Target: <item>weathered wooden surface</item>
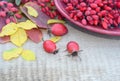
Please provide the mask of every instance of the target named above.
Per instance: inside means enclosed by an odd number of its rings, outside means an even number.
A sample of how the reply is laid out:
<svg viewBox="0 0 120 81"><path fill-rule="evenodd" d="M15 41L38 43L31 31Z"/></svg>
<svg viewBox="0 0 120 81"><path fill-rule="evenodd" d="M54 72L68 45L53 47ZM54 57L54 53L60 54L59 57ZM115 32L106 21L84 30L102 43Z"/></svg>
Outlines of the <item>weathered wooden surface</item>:
<svg viewBox="0 0 120 81"><path fill-rule="evenodd" d="M60 42L57 43L57 45L60 49L60 52L56 55L50 55L43 51L42 46L42 42L41 42L38 44L36 44L30 41L26 43L23 47L26 49L29 49L35 52L38 60L31 62L26 61L21 58L20 58L7 62L2 59L2 52L13 47L15 47L13 44L9 43L1 45L0 46L0 55L1 53L0 60L0 81L120 81L120 37L117 37L105 36L90 32L86 31L87 30L80 29L81 31L75 29L69 26L68 29L69 29L69 33L65 36L63 38ZM81 54L82 61L79 61L79 59L71 58L64 56L68 53L66 52L64 52L66 43L71 40L75 40L78 41L81 46L81 48L83 51ZM46 33L44 30L44 39L49 39L49 37Z"/></svg>

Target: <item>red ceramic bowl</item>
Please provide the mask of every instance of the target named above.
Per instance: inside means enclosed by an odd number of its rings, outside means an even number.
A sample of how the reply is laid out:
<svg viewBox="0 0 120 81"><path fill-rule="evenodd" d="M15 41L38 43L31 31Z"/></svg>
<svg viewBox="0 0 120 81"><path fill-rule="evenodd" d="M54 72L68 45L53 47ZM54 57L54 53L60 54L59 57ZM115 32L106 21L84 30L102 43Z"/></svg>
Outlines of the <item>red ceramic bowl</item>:
<svg viewBox="0 0 120 81"><path fill-rule="evenodd" d="M85 26L83 25L79 22L75 21L74 20L70 18L66 10L65 11L65 6L63 2L61 1L63 0L54 0L56 6L58 10L65 18L69 20L73 23L79 26L80 27L84 28L91 31L103 34L116 36L120 36L120 28L112 29L110 29L106 30L101 27L92 26L88 25Z"/></svg>

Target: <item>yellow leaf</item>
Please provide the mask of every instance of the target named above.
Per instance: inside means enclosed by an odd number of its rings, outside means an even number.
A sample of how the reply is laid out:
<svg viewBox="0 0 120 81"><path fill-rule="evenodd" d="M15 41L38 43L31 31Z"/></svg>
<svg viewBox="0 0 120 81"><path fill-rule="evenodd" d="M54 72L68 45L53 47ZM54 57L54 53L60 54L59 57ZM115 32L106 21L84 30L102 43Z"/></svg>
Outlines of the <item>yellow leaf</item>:
<svg viewBox="0 0 120 81"><path fill-rule="evenodd" d="M60 23L64 24L65 22L66 21L55 19L49 19L47 22L47 24L59 23Z"/></svg>
<svg viewBox="0 0 120 81"><path fill-rule="evenodd" d="M29 6L24 6L26 7L28 11L27 11L29 15L34 16L32 17L37 17L38 15L38 13L33 7Z"/></svg>
<svg viewBox="0 0 120 81"><path fill-rule="evenodd" d="M11 42L18 46L22 46L26 41L27 39L27 35L25 31L26 30L19 28L21 29L17 29L19 30L14 34L10 36L10 38Z"/></svg>
<svg viewBox="0 0 120 81"><path fill-rule="evenodd" d="M30 50L23 50L22 55L21 53L22 58L28 61L32 61L37 59L36 58L34 52Z"/></svg>
<svg viewBox="0 0 120 81"><path fill-rule="evenodd" d="M50 40L56 43L57 42L61 39L61 36L55 36L51 38L50 39Z"/></svg>
<svg viewBox="0 0 120 81"><path fill-rule="evenodd" d="M2 28L2 32L0 33L0 37L11 35L15 33L18 29L17 24L13 23L10 23L6 25Z"/></svg>
<svg viewBox="0 0 120 81"><path fill-rule="evenodd" d="M29 30L33 28L37 28L36 24L35 24L29 20L25 21L27 22L21 22L16 25L20 28L26 29L24 30Z"/></svg>
<svg viewBox="0 0 120 81"><path fill-rule="evenodd" d="M18 58L22 52L23 48L19 47L21 48L15 48L8 50L3 53L3 59L9 61L7 60L11 60L15 58Z"/></svg>

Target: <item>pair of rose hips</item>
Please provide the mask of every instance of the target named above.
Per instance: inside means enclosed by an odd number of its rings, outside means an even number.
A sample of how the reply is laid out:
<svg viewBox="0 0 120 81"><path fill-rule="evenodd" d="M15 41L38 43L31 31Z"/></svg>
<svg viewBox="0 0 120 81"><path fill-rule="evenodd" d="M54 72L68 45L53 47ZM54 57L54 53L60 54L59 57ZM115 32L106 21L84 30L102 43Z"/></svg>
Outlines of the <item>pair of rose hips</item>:
<svg viewBox="0 0 120 81"><path fill-rule="evenodd" d="M44 40L43 47L46 52L56 54L58 51L56 44L54 42L50 40L46 40L45 42ZM66 47L67 49L66 50L71 54L69 55L76 56L77 56L80 48L77 42L73 41L69 41L71 42L68 42Z"/></svg>
<svg viewBox="0 0 120 81"><path fill-rule="evenodd" d="M68 31L67 27L65 25L61 24L54 24L51 28L51 32L52 34L57 36L61 36L65 35ZM43 47L46 52L55 54L59 51L57 49L56 43L50 40L47 40L43 42ZM67 49L66 50L71 54L69 55L76 56L77 56L80 48L78 43L74 41L70 41L70 43L69 41L66 47Z"/></svg>

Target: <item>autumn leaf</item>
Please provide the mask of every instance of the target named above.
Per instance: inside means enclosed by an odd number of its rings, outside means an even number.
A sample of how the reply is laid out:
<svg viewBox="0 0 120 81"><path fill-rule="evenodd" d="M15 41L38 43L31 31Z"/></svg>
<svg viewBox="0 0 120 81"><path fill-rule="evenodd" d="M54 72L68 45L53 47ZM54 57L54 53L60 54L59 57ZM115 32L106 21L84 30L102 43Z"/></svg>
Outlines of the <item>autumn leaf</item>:
<svg viewBox="0 0 120 81"><path fill-rule="evenodd" d="M22 52L23 48L19 47L21 48L15 48L8 50L4 52L3 53L3 59L8 61L14 59L14 58L18 58Z"/></svg>
<svg viewBox="0 0 120 81"><path fill-rule="evenodd" d="M13 23L10 23L6 25L2 28L1 34L0 32L0 37L11 35L15 33L18 29L17 24Z"/></svg>
<svg viewBox="0 0 120 81"><path fill-rule="evenodd" d="M16 25L20 28L26 29L24 30L29 30L33 28L37 28L36 24L35 24L29 20L25 21L27 22L21 22Z"/></svg>
<svg viewBox="0 0 120 81"><path fill-rule="evenodd" d="M41 30L34 28L35 29L28 30L26 31L27 35L33 42L38 43L40 42L43 36L42 37L42 33Z"/></svg>
<svg viewBox="0 0 120 81"><path fill-rule="evenodd" d="M51 38L50 39L50 40L56 43L57 42L60 40L61 40L61 36L55 36Z"/></svg>
<svg viewBox="0 0 120 81"><path fill-rule="evenodd" d="M23 50L22 54L21 55L22 58L28 61L32 61L36 60L36 58L34 52L30 50Z"/></svg>
<svg viewBox="0 0 120 81"><path fill-rule="evenodd" d="M50 18L50 17L46 15L46 14L42 12L39 6L39 5L36 4L32 2L29 2L27 3L23 6L20 7L21 11L32 21L39 27L42 28L48 28L47 22ZM38 13L38 17L34 17L30 16L27 12L27 10L25 6L30 6L34 8Z"/></svg>
<svg viewBox="0 0 120 81"><path fill-rule="evenodd" d="M0 33L3 27L3 26L7 25L5 23L5 18L1 17L0 18Z"/></svg>
<svg viewBox="0 0 120 81"><path fill-rule="evenodd" d="M47 24L59 23L60 23L64 24L65 22L66 21L55 19L49 19L47 22Z"/></svg>
<svg viewBox="0 0 120 81"><path fill-rule="evenodd" d="M18 31L12 35L10 37L11 42L14 44L18 46L22 46L26 41L27 39L27 35L25 31L25 30L20 28L19 30L18 28Z"/></svg>
<svg viewBox="0 0 120 81"><path fill-rule="evenodd" d="M5 37L0 37L0 43L3 43L1 44L6 43L10 41L10 37L8 36L3 36Z"/></svg>
<svg viewBox="0 0 120 81"><path fill-rule="evenodd" d="M37 9L36 11L32 6L25 6L27 9L27 11L30 16L37 17L38 15Z"/></svg>

